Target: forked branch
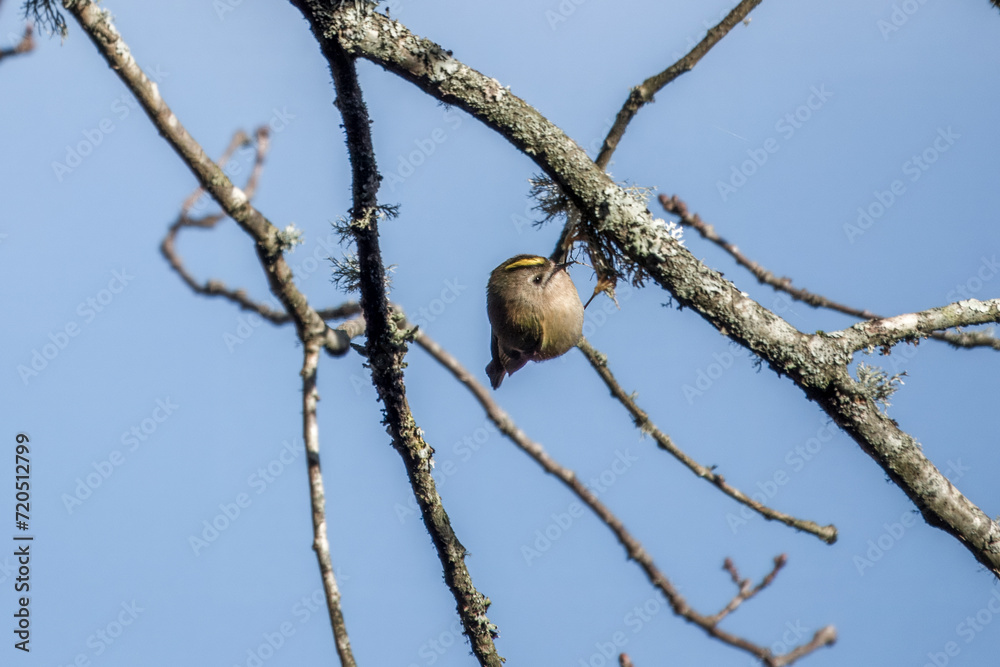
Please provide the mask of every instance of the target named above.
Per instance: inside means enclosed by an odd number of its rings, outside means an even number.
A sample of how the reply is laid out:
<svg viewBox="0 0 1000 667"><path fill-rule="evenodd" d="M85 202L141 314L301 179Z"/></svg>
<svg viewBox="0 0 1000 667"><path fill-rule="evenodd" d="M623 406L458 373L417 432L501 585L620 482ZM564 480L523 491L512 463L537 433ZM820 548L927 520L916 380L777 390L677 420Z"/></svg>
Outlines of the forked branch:
<svg viewBox="0 0 1000 667"><path fill-rule="evenodd" d="M499 430L546 471L564 483L615 535L626 551L630 559L636 562L653 585L664 595L675 614L699 627L709 635L726 644L749 653L769 667L788 665L817 648L832 644L837 634L831 625L816 634L810 643L797 647L788 653L776 656L769 649L720 628L719 623L723 618L772 582L778 571L786 562L784 555L775 560L775 569L755 588L738 584L740 590L721 612L714 615L705 615L695 611L655 563L652 557L624 525L573 472L558 462L538 443L530 439L495 401L490 393L461 363L418 328L414 334L414 340L469 390ZM732 574L735 568L727 558L725 568Z"/></svg>

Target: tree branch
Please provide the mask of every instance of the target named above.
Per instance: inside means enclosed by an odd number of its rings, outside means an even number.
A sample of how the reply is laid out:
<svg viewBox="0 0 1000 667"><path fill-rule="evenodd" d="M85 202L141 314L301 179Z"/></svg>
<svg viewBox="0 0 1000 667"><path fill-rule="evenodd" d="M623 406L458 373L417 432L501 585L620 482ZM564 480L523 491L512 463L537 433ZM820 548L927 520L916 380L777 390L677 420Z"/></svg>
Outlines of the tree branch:
<svg viewBox="0 0 1000 667"><path fill-rule="evenodd" d="M433 450L424 440L411 412L406 396L402 368L406 350L405 335L391 315L385 288L385 270L379 247L377 222L381 214L376 195L381 178L377 169L370 131L370 122L352 59L336 40L328 39L313 13L321 8L312 2L295 2L311 22L313 31L330 66L338 97L336 104L342 115L352 170L353 206L351 212L350 229L356 243L360 272L361 302L367 326L366 352L374 384L383 403L385 422L395 448L403 459L425 526L430 534L443 567L445 580L455 599L464 631L481 666L500 667L503 661L494 644L498 629L486 616L490 601L475 588L464 561L466 552L453 530L432 476Z"/></svg>
<svg viewBox="0 0 1000 667"><path fill-rule="evenodd" d="M171 267L192 291L202 296L221 297L233 302L243 310L256 313L274 324L282 324L294 320L287 311L273 309L250 298L243 289L229 289L221 280L211 280L201 283L187 270L176 248L176 240L182 228L212 229L226 217L221 213L210 214L199 218L190 218L190 211L205 190L199 185L184 202L177 220L172 224L160 246L161 253ZM248 200L252 200L261 172L268 145L266 126L257 130L257 143L255 164L244 190ZM341 356L347 353L351 337L340 327L333 329L327 327L323 343L324 347L331 356ZM355 302L348 302L337 307L320 310L316 313L322 320L343 319L360 313L360 305ZM251 142L244 131L237 131L217 164L220 168L224 167L236 149Z"/></svg>
<svg viewBox="0 0 1000 667"><path fill-rule="evenodd" d="M163 99L156 84L149 79L139 66L113 23L109 11L100 9L92 0L63 0L63 5L80 24L108 63L135 96L157 129L193 173L201 185L236 223L254 239L256 252L265 270L271 290L292 316L299 338L304 341L316 336L326 338L327 326L295 284L291 270L284 258L279 229L251 205L245 192L234 185L217 164L208 157L201 146L187 131ZM335 349L346 351L349 343L338 336L334 339L343 344Z"/></svg>
<svg viewBox="0 0 1000 667"><path fill-rule="evenodd" d="M928 523L951 533L985 566L1000 577L1000 527L962 494L924 457L917 442L881 412L872 398L865 396L846 370L850 357L829 337L804 334L742 293L736 286L700 262L672 237L665 225L655 222L644 204L612 182L579 146L533 108L497 82L460 62L441 46L417 36L397 22L370 10L370 6L345 3L332 10L329 3L315 3L310 18L327 41L338 41L349 54L367 59L406 79L440 101L460 107L497 132L534 161L586 217L595 231L638 271L666 289L681 306L690 308L721 332L759 356L776 372L789 377L871 456L918 507Z"/></svg>
<svg viewBox="0 0 1000 667"><path fill-rule="evenodd" d="M490 393L459 361L421 330L416 329L413 339L470 391L499 430L546 471L564 483L613 532L628 554L642 569L651 583L665 596L675 614L698 626L710 636L735 648L748 652L769 667L778 667L791 664L794 660L790 657L799 647L787 654L776 656L768 649L719 628L718 624L727 614L768 585L788 559L783 556L775 560L775 568L756 589L748 591L741 590L722 612L711 616L703 615L693 609L653 561L652 557L622 523L574 473L550 456L540 444L530 439L495 401ZM821 646L832 644L836 634L831 626L827 626L832 638L826 643L815 645L810 651L800 652L799 657ZM727 558L727 571L736 571Z"/></svg>
<svg viewBox="0 0 1000 667"><path fill-rule="evenodd" d="M313 547L318 561L337 651L342 667L356 667L340 602L341 598L335 575L328 539L325 512L325 497L320 460L317 406L319 395L317 388L317 370L320 354L320 344L316 339L305 342L303 365L301 373L303 385L303 434L306 451L314 536Z"/></svg>
<svg viewBox="0 0 1000 667"><path fill-rule="evenodd" d="M885 318L874 319L858 323L848 329L828 335L839 338L839 342L845 351L857 351L865 348L880 347L885 348L901 341L910 341L931 335L933 332L948 328L1000 322L1000 299L981 301L974 299L968 299L937 308Z"/></svg>
<svg viewBox="0 0 1000 667"><path fill-rule="evenodd" d="M758 263L746 257L737 246L729 242L718 234L712 225L705 223L698 214L691 214L685 203L676 196L659 195L659 201L667 212L678 216L681 225L693 228L704 238L712 242L732 256L737 263L751 272L761 284L767 284L775 289L789 294L793 299L817 308L824 308L863 319L885 319L870 311L855 308L835 302L805 289L793 287L791 279L784 277L779 278ZM955 348L965 348L982 346L1000 350L1000 339L985 332L964 333L948 332L932 332L929 337L949 343Z"/></svg>
<svg viewBox="0 0 1000 667"><path fill-rule="evenodd" d="M4 48L0 49L0 61L5 58L24 54L33 50L36 44L33 35L33 27L31 23L26 23L23 34L19 43L12 47Z"/></svg>
<svg viewBox="0 0 1000 667"><path fill-rule="evenodd" d="M706 36L683 57L661 72L648 78L640 85L632 89L609 132L595 161L596 165L602 169L606 169L613 153L631 121L642 107L653 100L655 94L681 75L692 70L697 63L724 37L752 11L763 0L743 0L715 26L707 32Z"/></svg>
<svg viewBox="0 0 1000 667"><path fill-rule="evenodd" d="M109 64L136 97L161 134L175 149L205 189L219 204L256 242L257 254L268 276L272 290L289 312L306 352L303 368L304 395L303 436L307 447L314 525L314 545L319 561L338 652L344 665L354 665L340 607L340 595L334 577L327 539L318 454L318 433L315 420L315 408L318 397L314 386L319 346L330 348L331 340L341 342L346 351L350 337L342 331L332 338L325 322L308 304L293 282L291 271L284 259L278 230L262 215L250 205L248 194L233 185L215 162L209 159L202 148L187 132L160 96L157 86L149 80L131 55L129 48L111 21L110 13L99 8L89 0L64 0L64 4L88 35ZM174 236L184 224L179 220L171 229L161 248L175 270L197 291L198 285L187 273L173 251ZM266 135L261 135L264 145L259 147L256 166L248 184L248 193L253 194L266 148ZM241 306L264 312L245 298L235 298ZM210 216L198 226L211 227L222 218ZM216 290L213 294L236 297L225 290ZM239 144L234 138L231 149Z"/></svg>
<svg viewBox="0 0 1000 667"><path fill-rule="evenodd" d="M786 553L774 558L772 571L762 579L760 583L754 587L749 579L741 578L735 565L730 558L725 559L723 568L730 574L733 583L737 586L738 592L724 608L710 618L717 623L734 611L746 601L750 599L772 584L779 572L787 563L788 559Z"/></svg>
<svg viewBox="0 0 1000 667"><path fill-rule="evenodd" d="M773 509L753 499L734 487L730 486L722 475L717 474L711 469L700 464L675 445L671 438L662 432L642 409L637 404L632 396L625 393L607 366L607 356L597 351L584 337L577 346L603 380L613 396L625 407L632 416L636 426L642 433L650 435L656 442L659 448L669 453L699 477L711 483L728 496L758 512L766 519L779 521L798 530L813 534L828 544L833 544L837 539L837 529L834 525L821 526L812 521L796 518Z"/></svg>

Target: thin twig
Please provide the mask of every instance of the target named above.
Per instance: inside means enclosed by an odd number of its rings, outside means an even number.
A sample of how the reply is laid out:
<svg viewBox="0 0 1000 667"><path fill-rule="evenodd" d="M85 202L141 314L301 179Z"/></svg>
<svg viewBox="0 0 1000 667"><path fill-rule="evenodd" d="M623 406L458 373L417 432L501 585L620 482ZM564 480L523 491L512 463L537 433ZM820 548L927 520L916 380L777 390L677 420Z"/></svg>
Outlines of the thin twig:
<svg viewBox="0 0 1000 667"><path fill-rule="evenodd" d="M743 0L716 25L707 32L706 36L685 55L661 72L648 78L641 84L631 89L630 93L603 142L602 147L594 163L602 172L606 170L613 154L631 121L645 104L652 102L656 93L683 74L692 70L699 61L763 0ZM600 249L601 245L593 235L584 231L590 226L588 220L582 216L579 206L569 197L565 205L566 220L551 256L554 261L563 261L569 256L574 242L583 241L587 244L590 257L600 281L614 285L612 263Z"/></svg>
<svg viewBox="0 0 1000 667"><path fill-rule="evenodd" d="M271 290L291 315L300 339L304 341L314 336L326 337L326 347L346 351L350 341L327 334L328 327L299 290L283 254L284 249L279 230L251 204L246 193L234 185L220 167L208 157L201 145L191 136L163 98L158 88L139 66L112 21L111 14L90 0L63 0L64 7L75 17L112 69L131 91L159 132L193 173L200 184L235 222L253 238L258 257L264 268Z"/></svg>
<svg viewBox="0 0 1000 667"><path fill-rule="evenodd" d="M629 412L640 431L650 435L656 442L659 448L669 453L698 476L713 484L728 496L758 512L766 519L779 521L798 530L813 534L828 544L833 544L837 538L837 529L834 525L821 526L812 521L796 518L773 509L755 500L727 483L722 475L716 474L711 468L701 465L673 443L672 439L661 431L651 420L646 412L639 407L632 396L624 391L608 368L606 356L598 351L585 339L581 339L578 347L601 377L613 395Z"/></svg>
<svg viewBox="0 0 1000 667"><path fill-rule="evenodd" d="M201 146L191 137L163 99L157 87L138 66L122 36L113 24L110 13L89 0L64 0L64 5L79 23L108 63L134 95L160 133L176 151L201 184L229 216L254 239L258 256L268 278L272 292L280 299L296 325L298 335L310 355L314 355L322 344L329 349L331 342L330 330L323 319L311 308L294 283L290 269L284 259L278 230L250 204L246 193L234 186L219 166L208 157ZM339 606L339 594L327 600L338 648L348 645ZM311 367L312 383L315 379L314 359L306 358L304 369ZM305 438L318 448L317 433L305 433ZM349 348L349 338L344 333L336 338ZM328 596L337 590L335 586L326 588ZM316 399L314 395L304 397L307 402ZM331 568L324 578L333 577ZM308 415L304 424L309 427Z"/></svg>
<svg viewBox="0 0 1000 667"><path fill-rule="evenodd" d="M870 311L856 308L836 302L802 288L793 287L791 278L779 277L742 253L739 248L719 235L711 224L705 223L698 214L692 214L684 202L675 195L671 197L660 195L659 200L664 209L669 213L677 215L681 224L695 229L701 236L724 250L739 264L751 272L761 284L766 284L777 290L789 294L794 300L803 302L815 308L823 308L864 319L884 319L883 317ZM1000 340L986 332L933 332L929 337L948 343L957 348L989 347L1000 351Z"/></svg>
<svg viewBox="0 0 1000 667"><path fill-rule="evenodd" d="M705 37L684 56L666 69L659 73L646 79L642 84L633 88L604 141L595 163L602 169L606 169L611 157L628 125L642 107L653 100L655 94L681 75L691 70L709 51L753 10L763 0L743 0L715 26L708 31Z"/></svg>
<svg viewBox="0 0 1000 667"><path fill-rule="evenodd" d="M375 386L384 408L385 423L395 448L402 458L425 525L432 539L443 568L445 580L455 599L459 616L475 656L483 667L501 667L503 660L495 646L497 628L486 616L490 601L476 589L464 561L467 552L455 534L432 476L433 448L425 442L408 405L402 369L406 350L405 332L400 331L391 313L385 287L385 270L378 239L378 221L383 211L376 200L380 179L374 154L369 117L357 77L354 61L338 42L313 22L313 31L329 64L337 94L336 106L341 112L352 171L353 203L349 228L357 246L361 299L367 330L366 354ZM316 7L307 2L296 2L312 23Z"/></svg>
<svg viewBox="0 0 1000 667"><path fill-rule="evenodd" d="M334 571L327 532L325 509L325 496L321 471L317 414L318 392L316 384L320 349L320 343L314 339L304 343L304 359L301 373L303 385L303 435L307 456L308 474L314 536L313 547L318 561L334 635L336 648L342 667L356 667L340 603L341 598Z"/></svg>
<svg viewBox="0 0 1000 667"><path fill-rule="evenodd" d="M211 229L227 217L221 213L214 213L198 218L191 218L189 213L203 192L203 188L199 185L183 203L178 218L169 228L160 246L160 251L170 266L194 293L205 296L224 298L236 304L243 310L253 312L274 324L283 324L294 320L287 311L270 307L249 297L243 289L229 289L222 281L211 279L201 283L187 270L176 248L176 240L181 230L188 227L204 229ZM255 164L244 190L249 202L252 198L259 181L268 147L268 129L262 126L256 132ZM349 351L349 338L345 338L340 327L334 329L326 328L323 347L333 356L341 356ZM360 306L355 302L347 302L341 306L317 311L321 320L342 319L360 313ZM241 130L236 132L217 163L220 168L224 167L237 148L251 143L246 133Z"/></svg>
<svg viewBox="0 0 1000 667"><path fill-rule="evenodd" d="M217 165L223 169L232 157L236 150L242 146L247 146L251 144L250 138L244 130L239 130L234 133L229 144L217 162ZM205 191L205 189L199 184L184 202L181 207L181 213L182 217L187 218L191 210ZM262 163L266 154L266 146L263 150L258 149L255 161ZM247 199L253 199L249 195Z"/></svg>
<svg viewBox="0 0 1000 667"><path fill-rule="evenodd" d="M752 586L751 580L741 578L735 565L729 557L724 560L724 568L730 575L732 580L737 587L738 592L722 610L710 617L714 623L719 622L735 610L744 602L752 598L771 584L779 572L787 563L787 555L782 554L774 558L774 565L771 571L761 581L757 586Z"/></svg>
<svg viewBox="0 0 1000 667"><path fill-rule="evenodd" d="M26 25L21 39L19 43L12 47L0 49L0 60L3 60L4 58L28 53L34 49L36 45L33 35L33 26L29 21Z"/></svg>
<svg viewBox="0 0 1000 667"><path fill-rule="evenodd" d="M657 566L651 556L623 524L574 473L550 456L540 444L530 439L494 400L489 391L453 356L420 329L416 329L413 335L415 341L470 391L499 430L546 471L561 481L608 526L625 549L630 559L635 561L642 569L651 583L664 595L675 614L703 629L707 634L729 645L749 653L770 667L792 664L788 654L774 656L770 650L719 628L717 622L726 615L705 616L694 610ZM757 589L761 589L776 576L777 567Z"/></svg>

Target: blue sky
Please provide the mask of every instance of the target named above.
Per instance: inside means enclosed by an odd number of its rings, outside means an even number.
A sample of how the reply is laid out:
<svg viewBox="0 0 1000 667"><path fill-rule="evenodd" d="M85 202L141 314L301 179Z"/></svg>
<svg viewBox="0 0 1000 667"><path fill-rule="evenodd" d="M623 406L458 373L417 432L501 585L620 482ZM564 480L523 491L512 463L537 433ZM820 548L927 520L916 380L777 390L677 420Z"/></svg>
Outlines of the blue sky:
<svg viewBox="0 0 1000 667"><path fill-rule="evenodd" d="M0 608L7 620L3 665L249 665L332 664L335 656L314 556L300 425L300 350L292 330L259 323L226 302L193 296L161 258L157 247L195 182L73 22L66 42L42 37L35 53L0 63L0 239L3 438L30 435L32 463L32 653L12 649L12 557L0 557ZM996 110L1000 97L1000 14L986 2L803 2L764 2L695 68L665 89L635 119L609 167L616 180L676 195L763 266L829 298L890 315L1000 294L1000 198ZM824 624L836 625L840 640L801 664L991 665L1000 646L1000 587L953 538L924 524L902 492L789 381L761 368L692 312L664 306L670 295L651 286L619 291L620 310L601 298L588 309L588 337L658 425L692 456L783 511L840 529L835 546L750 515L641 438L579 352L522 370L495 394L521 428L596 488L695 608L714 613L734 593L721 562L731 556L744 575L759 579L780 552L790 561L773 586L725 621L725 628L765 645L803 641ZM749 665L752 660L675 618L606 528L494 429L468 393L417 347L409 353L406 380L414 416L437 451L437 479L477 587L492 599L500 653L513 665L604 665L609 644L628 651L636 665ZM289 4L109 2L116 24L181 121L212 155L220 154L234 131L271 123L273 143L255 205L279 227L295 222L306 238L288 259L312 305L329 307L350 298L331 285L327 257L342 253L329 223L349 209L349 170L328 70L303 19ZM488 271L511 254L550 251L560 230L533 227L528 181L539 169L489 129L369 63L359 64L383 181L380 201L401 204L401 216L380 228L385 261L396 265L391 296L484 382L489 351L484 292ZM473 665L398 457L391 448L366 370L355 353L320 365L320 432L332 548L353 648L360 665ZM592 153L631 88L684 53L731 4L662 2L393 2L391 14L534 105ZM963 492L991 516L998 513L997 353L926 342L862 360L908 376L888 411ZM248 238L228 221L212 231L188 230L177 243L189 271L266 299L267 287ZM687 248L802 331L846 328L852 319L795 303L760 285L722 252L688 232ZM0 13L0 34L13 43L22 26L13 2ZM583 295L594 287L590 269L575 267L572 273ZM25 373L37 352L45 360L35 375Z"/></svg>

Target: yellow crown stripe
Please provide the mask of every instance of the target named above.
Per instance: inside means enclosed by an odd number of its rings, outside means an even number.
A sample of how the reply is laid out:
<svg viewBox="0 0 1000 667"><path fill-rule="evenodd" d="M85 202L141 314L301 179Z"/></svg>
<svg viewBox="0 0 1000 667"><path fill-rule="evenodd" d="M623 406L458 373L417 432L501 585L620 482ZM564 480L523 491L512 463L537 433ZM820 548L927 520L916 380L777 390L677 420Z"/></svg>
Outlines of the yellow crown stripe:
<svg viewBox="0 0 1000 667"><path fill-rule="evenodd" d="M546 259L542 257L537 256L535 257L528 257L517 260L506 265L505 269L510 270L527 267L538 266L544 265L546 263Z"/></svg>

